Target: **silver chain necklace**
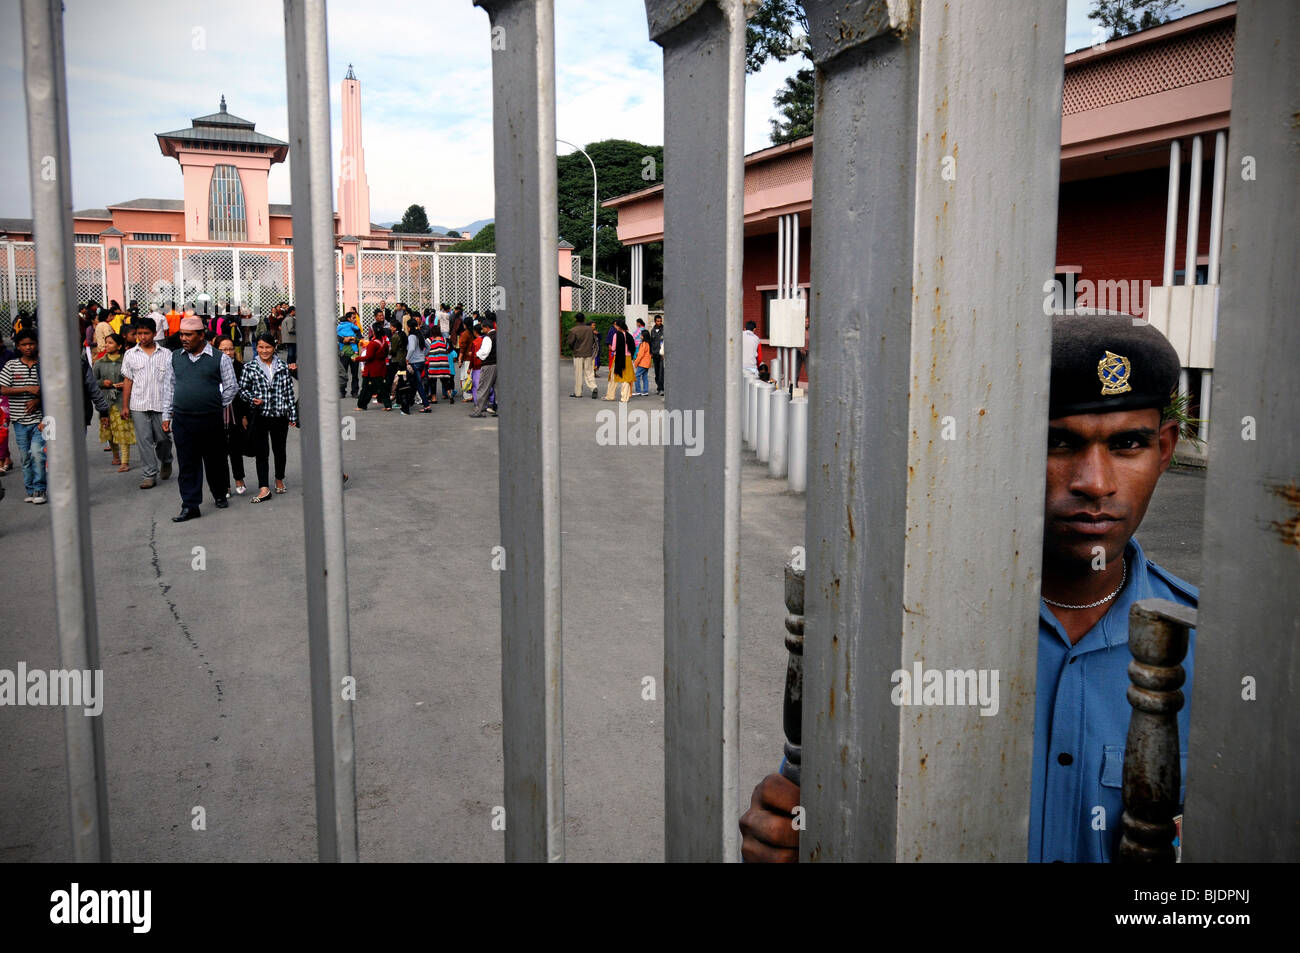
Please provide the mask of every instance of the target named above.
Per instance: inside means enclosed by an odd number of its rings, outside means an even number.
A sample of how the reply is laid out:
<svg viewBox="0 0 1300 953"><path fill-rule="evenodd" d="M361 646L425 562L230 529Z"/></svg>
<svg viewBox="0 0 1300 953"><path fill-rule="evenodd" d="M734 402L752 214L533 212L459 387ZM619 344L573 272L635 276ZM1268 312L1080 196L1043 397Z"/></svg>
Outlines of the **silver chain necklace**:
<svg viewBox="0 0 1300 953"><path fill-rule="evenodd" d="M1093 608L1101 605L1115 598L1125 585L1127 564L1125 559L1122 563L1122 577L1119 586L1107 596L1092 603L1080 605L1071 605L1053 601L1043 596L1043 601L1052 606L1070 610L1080 610Z"/></svg>

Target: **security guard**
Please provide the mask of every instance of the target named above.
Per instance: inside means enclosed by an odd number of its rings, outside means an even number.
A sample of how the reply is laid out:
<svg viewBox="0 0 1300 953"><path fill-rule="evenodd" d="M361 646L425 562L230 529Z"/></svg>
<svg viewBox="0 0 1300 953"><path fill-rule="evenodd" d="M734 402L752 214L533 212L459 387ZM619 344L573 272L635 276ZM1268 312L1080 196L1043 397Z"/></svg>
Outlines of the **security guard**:
<svg viewBox="0 0 1300 953"><path fill-rule="evenodd" d="M1035 730L1028 857L1032 861L1109 861L1117 849L1122 808L1122 767L1131 709L1125 696L1129 681L1128 616L1131 605L1141 599L1160 598L1195 607L1197 590L1147 559L1135 536L1158 480L1171 464L1180 425L1163 414L1179 377L1179 358L1161 332L1126 315L1071 315L1054 318L1038 656ZM780 773L767 776L754 790L749 811L741 818L742 852L747 861L796 861L799 837L791 822L800 790ZM1191 705L1185 704L1177 718L1185 771ZM1195 631L1190 633L1183 692L1190 701Z"/></svg>
<svg viewBox="0 0 1300 953"><path fill-rule="evenodd" d="M1133 602L1159 597L1189 606L1197 605L1197 589L1147 559L1135 536L1159 477L1170 466L1180 425L1162 415L1179 378L1180 360L1159 330L1126 316L1059 316L1054 322L1041 602L1038 641L1037 689L1029 854L1030 861L1109 861L1117 848L1122 807L1122 767L1131 710L1125 695L1129 682L1128 617ZM1190 708L1186 703L1178 716L1184 783ZM1191 698L1193 630L1185 666L1184 697Z"/></svg>

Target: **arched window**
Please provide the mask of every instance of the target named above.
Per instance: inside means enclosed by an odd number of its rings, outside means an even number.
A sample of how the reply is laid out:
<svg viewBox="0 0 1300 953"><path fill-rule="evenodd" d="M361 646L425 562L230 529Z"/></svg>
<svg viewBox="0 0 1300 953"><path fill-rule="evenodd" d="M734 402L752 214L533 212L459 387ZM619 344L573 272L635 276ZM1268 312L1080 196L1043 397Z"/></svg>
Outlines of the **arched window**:
<svg viewBox="0 0 1300 953"><path fill-rule="evenodd" d="M247 241L247 231L244 196L237 170L233 165L215 165L210 188L209 241Z"/></svg>

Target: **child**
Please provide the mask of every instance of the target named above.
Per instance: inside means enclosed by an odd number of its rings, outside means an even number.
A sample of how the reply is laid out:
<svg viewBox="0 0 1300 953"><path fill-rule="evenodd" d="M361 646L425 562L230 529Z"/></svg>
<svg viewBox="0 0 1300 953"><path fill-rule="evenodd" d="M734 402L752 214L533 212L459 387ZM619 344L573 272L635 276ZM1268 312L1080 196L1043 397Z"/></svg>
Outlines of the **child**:
<svg viewBox="0 0 1300 953"><path fill-rule="evenodd" d="M401 364L395 374L389 401L399 403L401 415L409 416L411 407L415 399L416 389L410 373L407 369L408 365Z"/></svg>
<svg viewBox="0 0 1300 953"><path fill-rule="evenodd" d="M345 397L348 389L349 369L357 353L357 339L352 336L348 336L343 339L342 346L340 350L339 377L340 398Z"/></svg>
<svg viewBox="0 0 1300 953"><path fill-rule="evenodd" d="M647 331L641 330L638 335L639 341L634 362L635 372L635 388L634 392L636 396L649 396L648 371L652 364Z"/></svg>

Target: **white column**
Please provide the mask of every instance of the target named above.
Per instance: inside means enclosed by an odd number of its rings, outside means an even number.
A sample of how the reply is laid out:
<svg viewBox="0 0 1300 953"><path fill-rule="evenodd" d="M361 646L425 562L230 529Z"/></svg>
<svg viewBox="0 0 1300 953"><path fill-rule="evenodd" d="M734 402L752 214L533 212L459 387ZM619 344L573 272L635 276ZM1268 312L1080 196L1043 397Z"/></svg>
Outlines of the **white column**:
<svg viewBox="0 0 1300 953"><path fill-rule="evenodd" d="M1199 234L1199 218L1202 158L1202 141L1200 136L1193 136L1190 163L1188 214L1186 233L1184 285L1190 286L1195 284L1196 270L1196 253Z"/></svg>
<svg viewBox="0 0 1300 953"><path fill-rule="evenodd" d="M1167 200L1166 223L1162 280L1163 286L1172 286L1174 281L1176 236L1181 157L1181 148L1178 139L1170 142L1170 155Z"/></svg>
<svg viewBox="0 0 1300 953"><path fill-rule="evenodd" d="M1227 135L1225 131L1218 131L1215 140L1215 155L1210 230L1209 259L1207 271L1207 284L1218 287L1220 278L1227 163ZM1201 371L1200 438L1208 445L1210 429L1210 408L1213 385L1213 369L1207 368ZM1216 296L1212 341L1217 330L1217 300Z"/></svg>

